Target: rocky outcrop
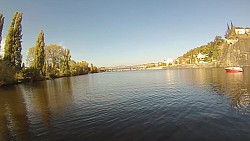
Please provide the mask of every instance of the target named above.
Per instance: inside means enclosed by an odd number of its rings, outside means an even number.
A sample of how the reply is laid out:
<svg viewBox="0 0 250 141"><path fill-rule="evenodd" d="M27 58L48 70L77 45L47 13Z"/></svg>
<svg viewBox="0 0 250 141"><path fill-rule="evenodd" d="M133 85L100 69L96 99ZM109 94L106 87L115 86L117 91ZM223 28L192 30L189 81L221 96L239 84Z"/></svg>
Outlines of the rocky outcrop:
<svg viewBox="0 0 250 141"><path fill-rule="evenodd" d="M250 38L239 38L237 42L233 44L228 44L224 45L221 53L219 59L218 57L218 62L222 67L229 66L250 66Z"/></svg>

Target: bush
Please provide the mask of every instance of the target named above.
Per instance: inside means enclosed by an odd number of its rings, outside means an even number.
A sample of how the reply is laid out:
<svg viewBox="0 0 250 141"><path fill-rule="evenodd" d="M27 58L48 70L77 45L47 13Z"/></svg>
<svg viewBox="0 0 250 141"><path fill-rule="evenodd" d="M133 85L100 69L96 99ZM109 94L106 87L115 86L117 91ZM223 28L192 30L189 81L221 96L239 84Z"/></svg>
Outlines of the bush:
<svg viewBox="0 0 250 141"><path fill-rule="evenodd" d="M25 68L22 70L24 81L36 81L43 80L46 78L42 75L41 75L39 70L34 68Z"/></svg>
<svg viewBox="0 0 250 141"><path fill-rule="evenodd" d="M16 74L16 70L7 63L6 61L0 60L0 86L3 85L12 84L16 83L16 79L15 74Z"/></svg>

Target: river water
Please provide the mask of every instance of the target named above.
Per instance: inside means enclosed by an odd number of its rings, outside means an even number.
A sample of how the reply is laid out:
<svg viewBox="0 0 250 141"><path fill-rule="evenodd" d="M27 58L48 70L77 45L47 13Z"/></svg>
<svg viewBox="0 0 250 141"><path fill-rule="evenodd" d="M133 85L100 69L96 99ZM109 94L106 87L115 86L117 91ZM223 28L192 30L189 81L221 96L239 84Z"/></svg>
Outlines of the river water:
<svg viewBox="0 0 250 141"><path fill-rule="evenodd" d="M226 73L224 69L183 69L116 72L103 73L36 82L29 84L22 84L0 88L0 140L64 140L113 141L130 141L137 140L141 141L182 140L219 140L221 141L250 140L250 68L244 68L244 73Z"/></svg>

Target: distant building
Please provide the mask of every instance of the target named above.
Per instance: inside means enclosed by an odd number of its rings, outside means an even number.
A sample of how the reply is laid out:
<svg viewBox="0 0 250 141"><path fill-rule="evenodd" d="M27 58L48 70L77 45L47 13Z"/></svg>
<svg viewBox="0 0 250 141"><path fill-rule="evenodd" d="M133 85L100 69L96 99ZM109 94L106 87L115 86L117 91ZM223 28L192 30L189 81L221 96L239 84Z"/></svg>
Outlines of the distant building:
<svg viewBox="0 0 250 141"><path fill-rule="evenodd" d="M166 63L167 67L168 65L173 63L173 59L169 58L167 58L167 60L163 61Z"/></svg>
<svg viewBox="0 0 250 141"><path fill-rule="evenodd" d="M200 52L197 56L197 59L198 63L204 63L204 60L207 56L201 53Z"/></svg>
<svg viewBox="0 0 250 141"><path fill-rule="evenodd" d="M250 28L248 27L245 28L241 27L235 27L235 33L239 35L246 34L250 33Z"/></svg>
<svg viewBox="0 0 250 141"><path fill-rule="evenodd" d="M205 57L206 56L201 53L200 52L197 56L197 59L204 59Z"/></svg>
<svg viewBox="0 0 250 141"><path fill-rule="evenodd" d="M231 28L227 23L227 31L225 37L227 39L234 39L238 37L239 36L243 36L247 35L248 36L250 32L250 27L244 27L234 26L231 21ZM238 41L232 40L228 40L227 43L229 44L233 44L237 42Z"/></svg>

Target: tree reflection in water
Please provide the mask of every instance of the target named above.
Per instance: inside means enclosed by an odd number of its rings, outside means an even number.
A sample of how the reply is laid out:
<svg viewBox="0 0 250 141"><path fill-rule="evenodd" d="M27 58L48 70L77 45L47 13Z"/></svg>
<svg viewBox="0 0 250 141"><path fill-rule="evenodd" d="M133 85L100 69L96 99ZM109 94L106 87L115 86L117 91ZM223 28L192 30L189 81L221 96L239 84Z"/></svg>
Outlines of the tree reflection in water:
<svg viewBox="0 0 250 141"><path fill-rule="evenodd" d="M30 138L29 127L30 129L29 123L28 116L27 118L28 113L23 96L23 94L19 86L10 86L0 89L0 140L31 140Z"/></svg>
<svg viewBox="0 0 250 141"><path fill-rule="evenodd" d="M60 79L52 80L47 81L35 82L31 84L24 84L15 86L11 86L5 87L0 89L0 140L31 140L30 133L31 132L35 133L36 135L51 134L52 116L59 111L66 109L68 105L72 103L72 91L71 78L64 78ZM38 124L42 124L40 129L32 130L33 125L34 126Z"/></svg>

